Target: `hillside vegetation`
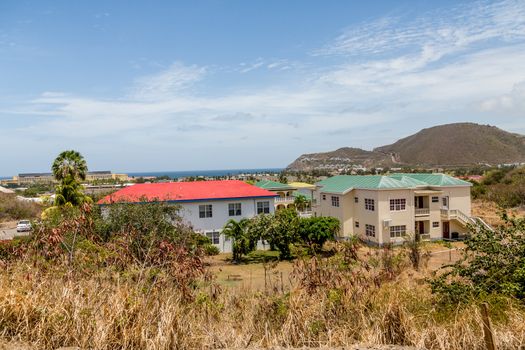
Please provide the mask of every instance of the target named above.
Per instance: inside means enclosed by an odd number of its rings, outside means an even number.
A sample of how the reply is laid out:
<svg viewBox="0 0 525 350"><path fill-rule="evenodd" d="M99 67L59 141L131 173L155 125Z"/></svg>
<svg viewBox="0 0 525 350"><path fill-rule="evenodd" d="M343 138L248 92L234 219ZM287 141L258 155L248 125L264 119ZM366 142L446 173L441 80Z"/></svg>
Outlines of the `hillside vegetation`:
<svg viewBox="0 0 525 350"><path fill-rule="evenodd" d="M360 166L368 168L377 167L454 167L463 166L494 165L525 162L525 136L505 131L493 126L470 123L454 123L424 129L415 134L399 140L393 144L378 147L371 151L364 150L357 148L341 148L335 151L302 155L287 167L287 171L310 171L316 169L342 169L354 166Z"/></svg>
<svg viewBox="0 0 525 350"><path fill-rule="evenodd" d="M218 284L206 266L202 249L203 239L181 223L174 208L160 203L137 206L119 205L112 208L103 221L97 208L85 203L80 208L64 207L51 212L35 230L33 237L0 244L0 340L26 343L36 349L55 349L62 346L76 346L87 349L189 349L289 347L333 347L360 344L395 344L431 349L483 349L484 343L479 302L488 302L498 349L517 349L525 343L525 322L523 269L525 220L509 222L495 232L483 231L483 238L466 243L469 247L464 258L435 279L425 272L423 255L415 264L418 247L374 249L370 254L360 254L361 244L357 241L335 243L333 249L318 256L306 255L294 261L290 284L276 278L263 292L249 289L232 290ZM477 274L478 265L484 266L486 274ZM169 224L168 217L176 222L175 226ZM494 285L494 277L503 283ZM501 249L508 244L513 249Z"/></svg>
<svg viewBox="0 0 525 350"><path fill-rule="evenodd" d="M397 141L393 144L376 148L375 151L382 152L395 155L396 159L403 163L418 166L451 166L483 164L499 164L519 162L525 162L525 137L521 135L510 133L493 126L470 123L455 123L424 129L415 134Z"/></svg>
<svg viewBox="0 0 525 350"><path fill-rule="evenodd" d="M6 221L24 219L33 219L38 217L42 210L42 206L38 204L31 202L21 201L16 199L16 195L12 194L6 194L0 193L0 221Z"/></svg>
<svg viewBox="0 0 525 350"><path fill-rule="evenodd" d="M491 201L503 208L508 208L521 207L525 206L525 167L518 168L505 168L489 171L480 183L474 183L471 193L474 199L481 199Z"/></svg>

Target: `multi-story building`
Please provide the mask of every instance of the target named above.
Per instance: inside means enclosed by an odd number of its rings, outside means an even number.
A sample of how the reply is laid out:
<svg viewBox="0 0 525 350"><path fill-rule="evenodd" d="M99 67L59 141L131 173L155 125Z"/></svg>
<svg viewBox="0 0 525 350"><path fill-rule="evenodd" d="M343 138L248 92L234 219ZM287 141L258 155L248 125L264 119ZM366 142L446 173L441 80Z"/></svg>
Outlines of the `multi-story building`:
<svg viewBox="0 0 525 350"><path fill-rule="evenodd" d="M272 192L276 194L277 196L274 201L276 210L284 209L293 207L295 198L294 193L298 188L291 185L265 179L257 182L255 186Z"/></svg>
<svg viewBox="0 0 525 350"><path fill-rule="evenodd" d="M51 184L55 182L54 177L52 173L23 173L16 176L14 176L12 180L2 180L7 184L23 185L40 184ZM125 174L114 174L110 171L91 171L86 174L86 182L109 180L128 181L129 177Z"/></svg>
<svg viewBox="0 0 525 350"><path fill-rule="evenodd" d="M145 201L159 201L177 204L180 208L179 213L185 223L193 227L195 231L207 236L222 252L231 252L231 241L220 232L230 219L238 221L244 218L251 218L259 214L270 214L274 212L274 200L276 194L238 180L218 180L216 181L174 182L164 183L136 184L122 189L101 199L98 204L105 206L114 203L141 203ZM258 248L264 248L261 241Z"/></svg>
<svg viewBox="0 0 525 350"><path fill-rule="evenodd" d="M424 240L433 240L457 238L467 232L467 224L477 222L471 215L470 183L444 174L395 174L387 176L375 175L364 176L352 175L344 175L332 177L319 182L315 193L316 201L313 214L320 216L332 216L338 218L341 223L340 236L345 237L356 235L372 244L401 243L408 237L418 237Z"/></svg>

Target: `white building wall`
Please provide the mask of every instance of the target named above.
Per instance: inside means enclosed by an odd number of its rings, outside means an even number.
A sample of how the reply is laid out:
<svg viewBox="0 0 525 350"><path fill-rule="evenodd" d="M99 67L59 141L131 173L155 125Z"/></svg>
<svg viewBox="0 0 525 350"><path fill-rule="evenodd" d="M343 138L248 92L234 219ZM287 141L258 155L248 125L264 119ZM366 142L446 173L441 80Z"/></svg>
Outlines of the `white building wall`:
<svg viewBox="0 0 525 350"><path fill-rule="evenodd" d="M176 203L181 207L180 214L184 222L192 227L196 231L205 234L208 232L221 232L223 228L230 219L238 221L244 218L254 218L257 214L257 202L269 202L269 207L270 213L274 213L274 198L245 198L243 199L238 199L216 200ZM219 244L214 244L223 252L232 252L231 241L221 234L219 240ZM212 205L212 217L202 218L199 217L199 205ZM241 203L241 216L229 216L229 203ZM264 245L260 242L257 248L264 249Z"/></svg>

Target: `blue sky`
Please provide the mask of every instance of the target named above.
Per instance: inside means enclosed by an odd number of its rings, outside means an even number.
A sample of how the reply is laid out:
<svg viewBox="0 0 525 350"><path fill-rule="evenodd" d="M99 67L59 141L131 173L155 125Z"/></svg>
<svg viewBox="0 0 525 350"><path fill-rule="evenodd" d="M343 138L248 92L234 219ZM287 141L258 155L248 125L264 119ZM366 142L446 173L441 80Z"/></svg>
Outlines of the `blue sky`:
<svg viewBox="0 0 525 350"><path fill-rule="evenodd" d="M450 122L469 121L494 125L513 132L525 133L525 1L519 1L262 1L15 1L0 1L0 176L32 171L46 171L57 154L66 148L82 151L92 170L135 171L284 167L302 153L324 151L346 146L369 149L394 141L426 127Z"/></svg>

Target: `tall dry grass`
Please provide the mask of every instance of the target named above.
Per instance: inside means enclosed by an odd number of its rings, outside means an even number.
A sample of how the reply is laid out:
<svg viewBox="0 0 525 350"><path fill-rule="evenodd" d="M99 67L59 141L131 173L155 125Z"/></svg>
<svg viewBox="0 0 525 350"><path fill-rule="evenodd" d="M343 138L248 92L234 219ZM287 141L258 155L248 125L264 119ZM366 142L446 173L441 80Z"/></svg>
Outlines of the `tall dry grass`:
<svg viewBox="0 0 525 350"><path fill-rule="evenodd" d="M84 349L188 349L325 346L348 346L354 344L389 344L408 345L431 349L483 349L483 338L479 308L475 305L444 308L435 302L426 284L407 277L406 272L384 280L380 272L375 273L372 267L368 276L355 275L355 270L341 272L332 265L316 259L297 263L295 273L297 284L292 290L260 292L248 290L221 290L212 284L202 282L195 287L191 300L182 297L178 288L155 270L129 270L125 273L117 273L108 268L92 274L79 274L66 268L60 270L56 265L44 267L20 262L6 267L0 274L0 338L7 341L18 341L32 345L37 349L52 349L62 346L78 346ZM490 307L498 349L518 349L525 347L525 311L517 304L508 300L500 300ZM325 277L331 280L324 284Z"/></svg>

